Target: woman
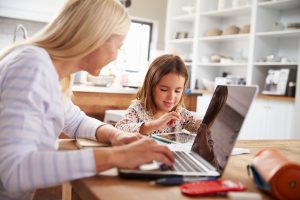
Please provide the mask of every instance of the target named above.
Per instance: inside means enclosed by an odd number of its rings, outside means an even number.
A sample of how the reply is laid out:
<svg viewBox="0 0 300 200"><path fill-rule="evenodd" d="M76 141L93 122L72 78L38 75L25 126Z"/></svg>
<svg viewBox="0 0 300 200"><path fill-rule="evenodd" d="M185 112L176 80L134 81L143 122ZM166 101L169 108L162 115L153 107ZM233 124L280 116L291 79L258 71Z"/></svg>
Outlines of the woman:
<svg viewBox="0 0 300 200"><path fill-rule="evenodd" d="M113 167L124 168L135 168L144 163L155 160L171 165L173 161L173 156L167 148L137 134L129 133L125 134L111 126L86 116L83 112L70 101L70 78L72 73L83 70L93 75L98 75L102 68L117 57L117 53L129 29L130 21L128 14L116 0L68 0L58 16L41 31L38 35L31 39L13 46L0 55L0 181L0 199L32 199L35 189L60 184L67 181L95 175L99 172ZM57 138L62 131L72 138L83 137L114 145L128 144L118 147L57 152Z"/></svg>

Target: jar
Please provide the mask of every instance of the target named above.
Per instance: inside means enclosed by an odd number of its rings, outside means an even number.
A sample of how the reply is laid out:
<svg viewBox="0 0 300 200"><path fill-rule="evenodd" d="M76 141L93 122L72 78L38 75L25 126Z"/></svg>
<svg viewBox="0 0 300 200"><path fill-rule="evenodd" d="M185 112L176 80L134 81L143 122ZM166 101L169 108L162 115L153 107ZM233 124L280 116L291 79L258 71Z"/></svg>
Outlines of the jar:
<svg viewBox="0 0 300 200"><path fill-rule="evenodd" d="M294 82L289 82L288 86L287 95L287 96L291 97L295 97L296 85L296 83Z"/></svg>

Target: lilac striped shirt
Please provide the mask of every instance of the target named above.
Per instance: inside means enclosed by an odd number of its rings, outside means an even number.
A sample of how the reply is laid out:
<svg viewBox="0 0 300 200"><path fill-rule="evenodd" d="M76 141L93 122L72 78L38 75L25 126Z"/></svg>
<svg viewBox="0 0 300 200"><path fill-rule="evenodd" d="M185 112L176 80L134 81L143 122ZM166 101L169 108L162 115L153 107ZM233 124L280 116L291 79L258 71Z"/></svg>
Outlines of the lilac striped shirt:
<svg viewBox="0 0 300 200"><path fill-rule="evenodd" d="M95 119L88 117L76 106L69 100L65 103L62 102L62 96L59 83L58 75L48 54L44 49L33 46L24 46L16 49L6 56L0 62L0 199L32 199L35 189L57 185L70 180L91 176L96 174L94 156L91 149L72 151L57 152L57 143L59 134L63 131L68 134L71 138L82 137L95 139L95 130L103 123Z"/></svg>

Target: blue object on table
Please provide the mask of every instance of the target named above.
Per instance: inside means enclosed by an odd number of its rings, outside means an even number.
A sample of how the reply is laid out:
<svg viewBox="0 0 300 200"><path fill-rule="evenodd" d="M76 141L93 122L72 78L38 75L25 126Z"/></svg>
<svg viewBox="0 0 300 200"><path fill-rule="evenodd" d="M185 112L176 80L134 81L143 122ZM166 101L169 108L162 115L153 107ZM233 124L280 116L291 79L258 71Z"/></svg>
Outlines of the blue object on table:
<svg viewBox="0 0 300 200"><path fill-rule="evenodd" d="M169 177L158 179L157 179L155 183L158 185L170 186L173 185L180 185L184 183L191 182L205 181L210 180L214 180L217 178L215 177L185 177L179 176L177 177Z"/></svg>

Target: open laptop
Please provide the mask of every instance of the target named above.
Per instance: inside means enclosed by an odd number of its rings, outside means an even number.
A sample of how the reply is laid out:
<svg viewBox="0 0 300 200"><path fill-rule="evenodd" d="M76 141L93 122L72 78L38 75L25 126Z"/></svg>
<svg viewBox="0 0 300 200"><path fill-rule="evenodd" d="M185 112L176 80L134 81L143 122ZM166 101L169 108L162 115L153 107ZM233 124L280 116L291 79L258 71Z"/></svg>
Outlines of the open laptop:
<svg viewBox="0 0 300 200"><path fill-rule="evenodd" d="M189 177L201 177L216 178L221 177L226 166L246 116L251 104L257 93L257 86L229 86L219 85L216 88L202 122L207 128L200 126L190 151L173 151L175 158L175 162L172 168L166 169L158 168L149 170L141 165L139 169L119 169L119 176L127 178L156 178L180 176ZM210 134L212 139L207 143L203 143L203 134ZM209 146L214 148L209 148L204 144L213 144Z"/></svg>

